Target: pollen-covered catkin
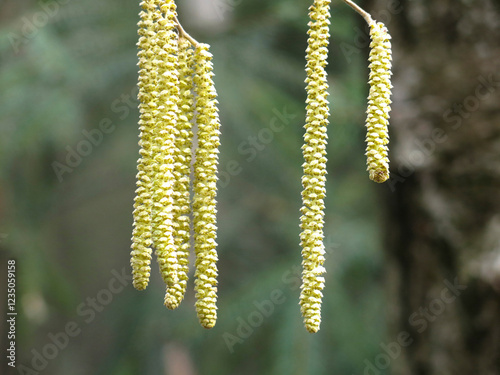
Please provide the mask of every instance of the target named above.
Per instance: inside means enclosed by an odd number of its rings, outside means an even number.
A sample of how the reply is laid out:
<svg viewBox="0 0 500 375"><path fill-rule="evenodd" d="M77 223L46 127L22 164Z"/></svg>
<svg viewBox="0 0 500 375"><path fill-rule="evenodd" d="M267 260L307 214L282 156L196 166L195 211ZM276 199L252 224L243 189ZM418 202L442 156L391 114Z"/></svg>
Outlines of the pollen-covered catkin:
<svg viewBox="0 0 500 375"><path fill-rule="evenodd" d="M179 74L177 67L178 39L175 26L176 8L174 0L166 0L161 7L162 15L157 24L157 39L155 47L155 58L154 62L158 70L158 84L156 88L158 95L158 116L154 136L153 149L155 164L153 187L153 202L152 213L153 241L161 274L164 281L168 286L174 285L178 282L177 271L177 258L173 235L173 218L174 160L176 152L175 141L178 112L179 90Z"/></svg>
<svg viewBox="0 0 500 375"><path fill-rule="evenodd" d="M151 233L152 182L154 177L152 142L156 116L157 116L156 93L155 89L157 76L157 71L153 68L154 47L156 36L154 24L158 15L156 8L155 1L147 0L141 2L142 11L140 13L138 51L139 63L138 98L140 102L139 108L140 114L139 124L140 132L140 157L138 161L137 187L133 215L134 220L132 241L131 262L133 273L133 286L140 291L146 288L149 280L152 242Z"/></svg>
<svg viewBox="0 0 500 375"><path fill-rule="evenodd" d="M370 35L372 40L370 46L371 49L369 58L370 64L370 73L369 78L370 90L368 98L367 120L366 121L367 132L366 143L367 168L370 179L376 182L381 183L387 180L389 176L388 143L389 143L388 126L390 107L391 102L390 98L391 94L391 49L390 36L384 24L379 22L375 22L370 25Z"/></svg>
<svg viewBox="0 0 500 375"><path fill-rule="evenodd" d="M135 288L141 290L146 288L150 275L151 250L155 250L161 274L166 286L164 304L171 309L178 307L184 297L187 285L190 241L190 215L192 210L194 232L196 310L201 326L211 328L215 325L217 317L217 295L216 206L218 151L220 143L220 129L212 60L208 45L199 43L187 33L177 19L175 0L143 0L139 34L139 63L140 135L141 157L138 162L137 191L134 206L134 224L131 260ZM190 198L190 179L193 143L196 143L192 209ZM193 134L194 122L197 128L195 140Z"/></svg>
<svg viewBox="0 0 500 375"><path fill-rule="evenodd" d="M167 287L165 302L166 306L172 309L178 307L184 297L187 285L190 241L190 190L191 152L193 134L192 129L192 121L194 113L193 86L194 63L193 50L188 40L181 38L179 42L179 49L178 66L180 74L179 80L180 100L178 105L179 115L177 122L176 154L174 168L175 183L174 188L174 205L173 218L174 240L176 249L178 265L177 271L178 283Z"/></svg>
<svg viewBox="0 0 500 375"><path fill-rule="evenodd" d="M302 196L303 205L301 209L301 241L303 265L300 301L301 310L307 330L313 333L319 330L321 319L321 312L322 290L324 286L324 262L323 225L326 173L326 157L327 129L329 113L327 95L328 86L325 68L327 62L329 35L329 0L315 0L310 9L309 35L306 53L307 63L306 67L307 79L307 108L303 152L304 159L302 183L303 187Z"/></svg>
<svg viewBox="0 0 500 375"><path fill-rule="evenodd" d="M196 97L196 122L198 126L197 134L198 146L196 152L196 160L194 166L194 188L193 207L194 229L194 245L196 256L195 264L196 268L195 274L196 306L198 318L202 326L206 328L211 328L215 325L217 316L217 268L216 263L218 258L216 248L216 203L218 151L219 144L220 126L216 99L217 95L213 81L213 72L212 55L209 51L209 45L200 43L196 47L194 56L196 63L196 74L194 78Z"/></svg>

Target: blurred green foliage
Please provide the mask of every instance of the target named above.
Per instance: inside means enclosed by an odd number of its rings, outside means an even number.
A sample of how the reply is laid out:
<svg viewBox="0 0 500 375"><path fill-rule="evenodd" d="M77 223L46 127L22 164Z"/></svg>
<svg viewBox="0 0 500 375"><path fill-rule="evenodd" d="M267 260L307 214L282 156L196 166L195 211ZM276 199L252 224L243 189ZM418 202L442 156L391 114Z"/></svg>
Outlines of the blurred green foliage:
<svg viewBox="0 0 500 375"><path fill-rule="evenodd" d="M327 274L321 331L313 336L305 331L298 306L297 268L300 264L299 229L301 154L305 100L304 77L308 2L295 0L265 1L212 1L219 9L221 29L211 28L186 17L191 2L179 4L181 19L194 37L212 45L222 125L221 171L229 172L237 162L239 174L222 176L219 191L219 318L215 328L207 332L197 324L192 286L179 310L171 312L162 307L164 288L155 271L148 290L139 294L130 284L98 312L90 322L88 297L96 298L114 277L112 270L129 273L129 256L136 161L138 154L137 104L133 97L137 77L136 54L138 2L68 0L57 2L1 2L0 55L0 120L2 132L0 139L0 192L2 252L18 260L18 362L31 367L34 349L40 352L50 341L48 334L64 331L67 322L75 322L81 330L40 373L128 375L169 373L168 351L177 347L187 354L196 374L362 374L363 361L380 353L379 342L384 339L384 302L378 216L375 190L365 173L363 121L367 89L366 50L359 51L349 63L338 46L343 42L353 44L354 30L360 19L340 1L332 5L331 51L329 60L331 116L326 211ZM255 304L269 299L274 290L284 294L271 313L248 337L228 348L224 334L237 335L238 327L258 310ZM85 133L98 129L104 118L111 123L99 142L59 179L52 163L66 164L70 150L84 149ZM295 116L280 131L263 133L278 111ZM252 138L260 135L272 135L272 139L252 147ZM47 13L45 6L58 5L53 14Z"/></svg>

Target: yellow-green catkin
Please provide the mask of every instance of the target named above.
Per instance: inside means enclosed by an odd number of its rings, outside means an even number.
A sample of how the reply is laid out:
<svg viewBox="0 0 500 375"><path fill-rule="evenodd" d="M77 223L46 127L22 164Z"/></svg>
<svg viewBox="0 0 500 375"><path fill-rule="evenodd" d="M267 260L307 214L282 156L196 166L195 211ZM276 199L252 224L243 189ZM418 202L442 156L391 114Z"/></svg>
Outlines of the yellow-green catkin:
<svg viewBox="0 0 500 375"><path fill-rule="evenodd" d="M194 229L194 245L196 256L195 264L196 268L195 274L196 306L198 318L202 326L206 328L211 328L215 325L217 316L217 268L216 263L218 258L216 248L216 203L218 151L220 130L215 87L213 81L213 65L211 61L212 57L208 44L200 44L196 45L194 57L196 62L196 74L194 78L194 83L196 95L196 122L198 126L197 134L198 146L196 152L196 160L194 166L194 188L193 207Z"/></svg>
<svg viewBox="0 0 500 375"><path fill-rule="evenodd" d="M179 81L180 94L179 115L177 123L176 154L173 174L175 179L174 192L174 214L173 219L174 239L177 255L178 269L177 267L178 283L167 287L165 302L166 306L172 309L178 307L184 297L187 285L190 241L190 193L189 188L190 183L192 136L192 121L194 113L193 83L194 65L193 50L188 40L181 38L179 44L178 65L180 74Z"/></svg>
<svg viewBox="0 0 500 375"><path fill-rule="evenodd" d="M154 23L157 15L155 1L147 0L141 2L142 11L140 13L138 51L139 78L138 83L139 91L138 98L140 102L139 108L140 114L139 124L140 132L140 157L138 161L137 187L133 213L134 223L132 242L131 261L133 272L133 284L136 289L141 290L145 289L149 283L152 239L151 235L152 231L151 224L152 190L152 183L154 174L152 145L155 120L157 114L155 92L157 73L153 66L154 50L156 35Z"/></svg>
<svg viewBox="0 0 500 375"><path fill-rule="evenodd" d="M366 151L367 161L367 168L370 179L378 183L386 181L389 177L388 142L389 144L388 126L390 107L391 102L390 98L391 94L391 49L390 36L384 24L379 22L374 22L370 25L371 49L369 58L370 64L370 73L369 78L370 90L368 98L367 121L366 119L367 135L366 139L367 145Z"/></svg>
<svg viewBox="0 0 500 375"><path fill-rule="evenodd" d="M155 58L154 63L158 71L158 83L156 88L158 99L158 113L153 145L154 160L153 203L152 211L153 243L162 277L167 286L175 285L178 281L177 270L177 258L173 235L173 201L174 179L173 171L176 151L175 142L178 113L179 91L179 73L177 69L178 38L175 25L176 7L173 0L162 1L161 10L162 15L157 23L157 36L155 48Z"/></svg>
<svg viewBox="0 0 500 375"><path fill-rule="evenodd" d="M305 326L308 331L313 333L319 330L321 319L321 312L322 290L324 286L324 258L325 251L323 241L325 184L326 180L326 159L327 129L329 113L327 95L328 84L325 68L327 61L329 37L329 10L330 0L315 0L310 9L309 35L306 53L307 93L306 119L303 152L304 159L302 184L303 188L302 197L303 205L301 209L301 230L302 264L303 268L300 304Z"/></svg>

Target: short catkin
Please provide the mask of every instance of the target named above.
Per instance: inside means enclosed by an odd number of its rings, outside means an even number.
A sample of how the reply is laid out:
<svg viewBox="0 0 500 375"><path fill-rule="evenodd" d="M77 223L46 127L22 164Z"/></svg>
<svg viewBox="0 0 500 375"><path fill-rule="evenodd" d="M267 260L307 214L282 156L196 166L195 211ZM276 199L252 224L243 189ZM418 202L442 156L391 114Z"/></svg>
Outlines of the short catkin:
<svg viewBox="0 0 500 375"><path fill-rule="evenodd" d="M155 95L155 91L157 73L152 64L156 34L155 29L155 18L159 16L156 8L155 1L146 0L141 2L142 11L140 13L138 51L139 78L138 83L139 92L138 97L140 101L139 109L140 113L139 125L140 131L140 157L138 161L137 185L133 216L134 220L131 257L131 264L133 271L133 284L136 289L141 290L145 289L149 283L152 239L151 217L152 197L152 184L154 177L152 142L157 113Z"/></svg>
<svg viewBox="0 0 500 375"><path fill-rule="evenodd" d="M322 290L324 286L324 267L325 253L323 241L325 184L326 180L326 161L327 129L329 113L327 96L328 92L327 74L325 68L327 63L329 36L329 10L330 0L315 0L310 9L309 35L306 53L307 93L306 119L303 152L304 161L302 182L303 188L300 224L301 230L302 264L303 268L300 301L301 310L305 325L308 331L313 333L319 330L321 319L321 312Z"/></svg>
<svg viewBox="0 0 500 375"><path fill-rule="evenodd" d="M368 104L366 124L367 129L366 144L367 168L370 179L378 183L386 181L389 177L388 143L389 143L388 127L390 107L391 102L390 98L392 85L391 84L391 49L390 36L384 24L380 22L374 22L370 25L371 49L369 58L370 64L370 71L369 78L370 90L368 98Z"/></svg>
<svg viewBox="0 0 500 375"><path fill-rule="evenodd" d="M196 306L198 318L202 326L206 328L211 328L215 325L217 316L217 268L216 263L218 259L216 247L216 212L217 172L220 126L216 99L217 95L213 81L213 72L212 55L207 44L198 44L195 49L196 73L194 80L194 84L196 95L196 110L197 136L198 144L196 152L196 160L194 166L194 188L193 207L194 229L194 245L196 256L195 264L196 268L195 274Z"/></svg>

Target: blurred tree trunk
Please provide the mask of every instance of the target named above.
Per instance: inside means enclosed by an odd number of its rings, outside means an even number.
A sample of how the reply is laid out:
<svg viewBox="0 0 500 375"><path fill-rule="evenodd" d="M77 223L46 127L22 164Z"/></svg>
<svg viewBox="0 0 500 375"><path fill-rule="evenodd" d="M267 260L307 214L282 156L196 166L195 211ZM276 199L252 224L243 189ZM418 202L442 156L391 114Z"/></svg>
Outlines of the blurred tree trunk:
<svg viewBox="0 0 500 375"><path fill-rule="evenodd" d="M366 9L372 12L377 19L386 23L393 37L394 69L394 89L391 125L391 180L384 185L387 211L387 281L389 285L391 337L396 343L399 334L406 332L410 335L400 353L393 346L392 373L400 375L493 375L500 374L500 109L500 0L461 1L453 0L414 0L410 1L372 0L365 2ZM379 369L385 366L384 360L373 363Z"/></svg>

